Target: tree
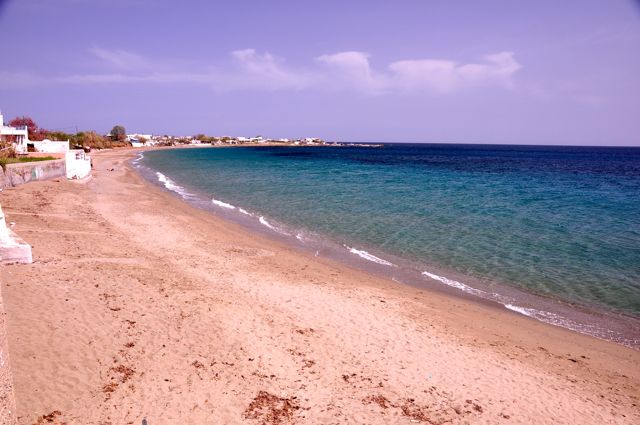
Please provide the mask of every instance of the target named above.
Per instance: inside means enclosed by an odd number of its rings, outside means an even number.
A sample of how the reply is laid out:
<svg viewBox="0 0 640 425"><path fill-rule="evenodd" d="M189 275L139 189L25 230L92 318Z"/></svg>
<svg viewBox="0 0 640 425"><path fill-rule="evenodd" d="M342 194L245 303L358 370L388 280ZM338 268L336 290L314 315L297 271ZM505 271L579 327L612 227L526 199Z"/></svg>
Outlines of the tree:
<svg viewBox="0 0 640 425"><path fill-rule="evenodd" d="M48 131L46 135L47 138L53 140L62 141L71 140L72 136L73 135L60 131Z"/></svg>
<svg viewBox="0 0 640 425"><path fill-rule="evenodd" d="M100 149L111 146L111 142L107 138L100 135L93 131L86 131L77 133L74 138L74 144L79 145L83 147L90 148L95 148Z"/></svg>
<svg viewBox="0 0 640 425"><path fill-rule="evenodd" d="M37 131L38 127L32 118L26 116L18 117L12 119L8 124L13 127L22 127L26 126L29 133L34 133Z"/></svg>
<svg viewBox="0 0 640 425"><path fill-rule="evenodd" d="M30 140L35 140L35 141L44 139L47 135L48 131L42 128L38 128L38 126L33 119L27 116L23 116L21 117L17 117L10 121L9 125L13 127L22 127L26 126L28 131L28 135Z"/></svg>
<svg viewBox="0 0 640 425"><path fill-rule="evenodd" d="M119 141L121 142L125 140L126 136L126 131L124 127L120 125L115 125L112 129L110 133L110 137L115 141Z"/></svg>

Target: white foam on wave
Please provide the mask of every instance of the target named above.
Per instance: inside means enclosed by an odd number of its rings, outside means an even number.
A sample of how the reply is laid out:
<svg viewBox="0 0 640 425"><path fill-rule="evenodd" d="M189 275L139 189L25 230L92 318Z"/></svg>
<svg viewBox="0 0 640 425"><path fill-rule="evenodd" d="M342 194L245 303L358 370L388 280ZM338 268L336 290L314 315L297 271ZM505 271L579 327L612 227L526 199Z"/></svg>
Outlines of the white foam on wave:
<svg viewBox="0 0 640 425"><path fill-rule="evenodd" d="M159 181L169 190L175 192L179 194L183 197L190 195L182 186L178 185L169 178L160 172L156 172L156 175Z"/></svg>
<svg viewBox="0 0 640 425"><path fill-rule="evenodd" d="M300 240L301 241L305 240L303 239L305 238L301 235L303 234L298 233L297 235L296 233L296 239Z"/></svg>
<svg viewBox="0 0 640 425"><path fill-rule="evenodd" d="M510 304L505 304L505 307L510 310L514 311L527 316L532 317L534 316L533 309L526 308Z"/></svg>
<svg viewBox="0 0 640 425"><path fill-rule="evenodd" d="M140 168L141 166L138 162L143 159L143 152L139 153L137 157L131 161L131 164L136 168Z"/></svg>
<svg viewBox="0 0 640 425"><path fill-rule="evenodd" d="M242 213L242 214L249 215L253 215L244 209L239 207L238 206L238 211Z"/></svg>
<svg viewBox="0 0 640 425"><path fill-rule="evenodd" d="M597 337L604 338L603 329L593 325L582 324L561 315L547 311L532 308L524 307L512 304L513 300L499 294L486 292L478 289L473 288L463 283L425 271L423 275L468 293L487 299L501 303L506 308L517 313L524 315L549 324L573 330L591 335Z"/></svg>
<svg viewBox="0 0 640 425"><path fill-rule="evenodd" d="M468 293L473 294L477 296L486 297L488 294L485 292L471 287L465 284L458 281L454 280L425 271L421 274L435 280Z"/></svg>
<svg viewBox="0 0 640 425"><path fill-rule="evenodd" d="M265 226L273 230L276 230L276 228L269 223L263 216L260 216L259 218L259 222Z"/></svg>
<svg viewBox="0 0 640 425"><path fill-rule="evenodd" d="M619 338L616 333L596 325L592 324L580 323L558 314L533 308L523 307L507 303L503 304L507 309L543 322L553 325L565 328L586 334L598 338L606 340L615 340L625 345L633 347L635 344L630 340L623 338Z"/></svg>
<svg viewBox="0 0 640 425"><path fill-rule="evenodd" d="M264 217L265 216L260 216L259 218L259 222L268 228L274 231L283 235L290 236L291 236L291 234L282 229L279 228L273 225L267 221Z"/></svg>
<svg viewBox="0 0 640 425"><path fill-rule="evenodd" d="M217 200L214 198L210 201L214 204L221 207L229 209L236 209L236 207L230 204L226 203L222 201Z"/></svg>
<svg viewBox="0 0 640 425"><path fill-rule="evenodd" d="M575 330L579 330L586 331L591 326L582 325L562 316L551 312L530 308L523 307L507 303L503 305L508 309L526 316L551 324Z"/></svg>
<svg viewBox="0 0 640 425"><path fill-rule="evenodd" d="M357 255L369 261L375 262L375 263L388 266L395 266L395 264L375 256L367 252L368 251L360 250L345 245L343 246L353 254Z"/></svg>

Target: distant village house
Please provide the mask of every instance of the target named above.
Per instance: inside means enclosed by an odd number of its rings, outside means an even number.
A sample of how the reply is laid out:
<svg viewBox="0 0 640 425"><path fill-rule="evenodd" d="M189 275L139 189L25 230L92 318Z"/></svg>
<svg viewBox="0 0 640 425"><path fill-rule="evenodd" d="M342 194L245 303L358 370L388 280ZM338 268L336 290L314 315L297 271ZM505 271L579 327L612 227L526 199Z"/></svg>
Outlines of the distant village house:
<svg viewBox="0 0 640 425"><path fill-rule="evenodd" d="M80 179L89 175L91 171L91 158L81 149L70 149L69 145L69 141L54 141L47 139L40 141L30 141L28 137L28 131L27 127L19 127L5 126L2 114L0 114L0 140L3 142L10 142L16 153L23 156L30 155L47 154L52 157L65 160L66 172L67 179Z"/></svg>

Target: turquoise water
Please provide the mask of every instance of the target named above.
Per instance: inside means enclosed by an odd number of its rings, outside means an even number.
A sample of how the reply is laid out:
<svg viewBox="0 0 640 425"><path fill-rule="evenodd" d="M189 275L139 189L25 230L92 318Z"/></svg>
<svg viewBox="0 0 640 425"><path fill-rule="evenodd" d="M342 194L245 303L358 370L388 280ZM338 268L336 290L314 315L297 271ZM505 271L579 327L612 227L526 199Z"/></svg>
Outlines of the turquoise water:
<svg viewBox="0 0 640 425"><path fill-rule="evenodd" d="M640 148L601 148L393 144L378 148L356 147L251 147L220 149L189 149L145 152L142 164L162 174L166 186L189 197L207 200L213 209L238 212L299 240L325 238L344 248L345 253L367 260L382 268L411 268L427 281L429 277L468 293L496 300L520 312L549 322L580 321L564 312L541 309L534 299L520 299L528 294L584 309L608 313L607 319L627 321L615 329L634 336L638 329L636 318L640 318Z"/></svg>

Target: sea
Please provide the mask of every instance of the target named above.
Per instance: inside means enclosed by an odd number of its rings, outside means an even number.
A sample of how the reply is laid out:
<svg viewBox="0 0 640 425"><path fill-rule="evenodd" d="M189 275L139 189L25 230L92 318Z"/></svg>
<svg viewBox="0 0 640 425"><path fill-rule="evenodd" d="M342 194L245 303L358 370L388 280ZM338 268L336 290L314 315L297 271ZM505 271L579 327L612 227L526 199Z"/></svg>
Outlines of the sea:
<svg viewBox="0 0 640 425"><path fill-rule="evenodd" d="M193 205L322 257L329 257L409 285L434 289L494 304L541 321L640 349L640 148L437 144L397 144L375 146L241 147L159 150L143 152L133 162L143 176Z"/></svg>

